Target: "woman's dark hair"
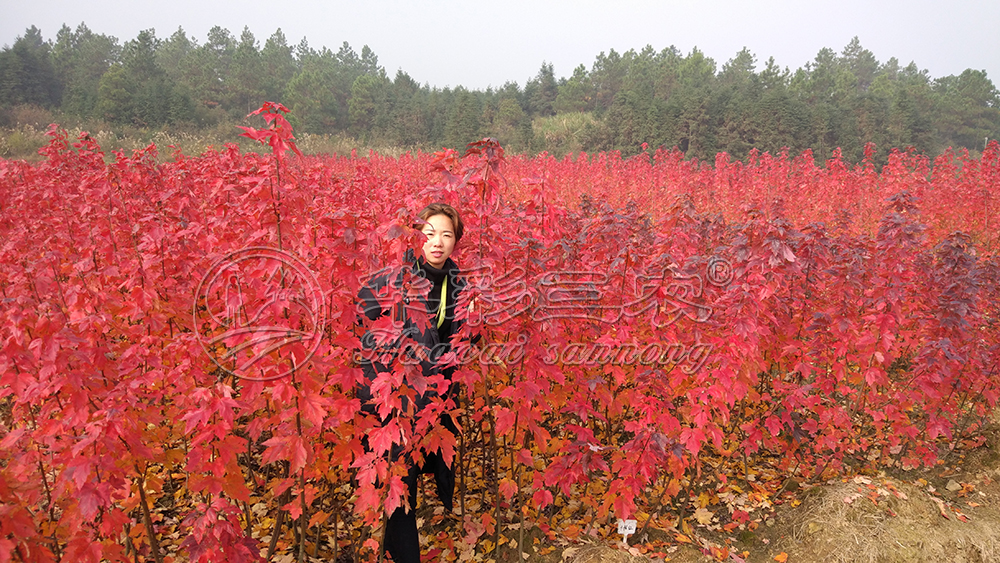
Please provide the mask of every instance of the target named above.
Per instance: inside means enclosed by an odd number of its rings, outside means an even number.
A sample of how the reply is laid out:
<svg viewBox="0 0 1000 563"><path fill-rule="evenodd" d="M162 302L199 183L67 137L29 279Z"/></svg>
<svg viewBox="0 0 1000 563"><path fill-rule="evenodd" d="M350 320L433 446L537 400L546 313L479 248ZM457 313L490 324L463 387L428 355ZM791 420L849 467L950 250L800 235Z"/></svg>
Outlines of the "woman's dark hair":
<svg viewBox="0 0 1000 563"><path fill-rule="evenodd" d="M431 217L437 215L445 215L450 219L453 225L456 245L463 236L464 227L458 212L455 208L447 204L438 202L429 204L418 213L418 217L425 222ZM415 228L420 229L423 225L415 225Z"/></svg>

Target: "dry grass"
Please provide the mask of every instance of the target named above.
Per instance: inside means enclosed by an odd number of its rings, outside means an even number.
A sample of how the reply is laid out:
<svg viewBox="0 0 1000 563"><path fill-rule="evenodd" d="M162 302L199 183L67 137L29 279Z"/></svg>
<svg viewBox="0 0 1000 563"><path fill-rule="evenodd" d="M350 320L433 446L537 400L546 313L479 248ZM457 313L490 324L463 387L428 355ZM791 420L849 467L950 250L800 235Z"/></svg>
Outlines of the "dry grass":
<svg viewBox="0 0 1000 563"><path fill-rule="evenodd" d="M372 143L360 143L353 138L342 135L324 135L304 133L305 134L296 134L298 147L304 154L313 155L348 155L355 151L362 156L367 155L370 150L384 156L396 158L407 152L414 152L416 148L410 148L378 142Z"/></svg>
<svg viewBox="0 0 1000 563"><path fill-rule="evenodd" d="M152 130L105 128L98 129L75 126L66 128L70 140L76 140L85 130L98 144L109 158L113 160L113 151L121 151L128 155L133 151L144 149L152 144L157 147L161 160L170 159L177 150L189 157L199 155L209 150L222 148L228 143L234 143L244 152L265 152L269 150L258 143L239 136L240 131L231 126L217 127L194 133L184 130ZM391 145L367 145L342 135L318 135L305 133L297 136L297 145L305 155L348 155L355 151L360 155L367 155L370 149L384 156L397 157L413 149ZM46 132L47 127L33 124L22 124L12 128L0 128L0 159L36 161L42 159L37 151L49 142Z"/></svg>
<svg viewBox="0 0 1000 563"><path fill-rule="evenodd" d="M67 131L70 141L78 139L81 133L86 132L96 141L110 160L114 160L113 151L120 151L126 154L145 149L151 144L156 146L161 160L169 160L177 150L189 157L197 156L209 150L218 150L231 143L236 145L244 152L268 152L269 149L241 135L238 125L264 127L263 119L257 118L235 122L224 117L213 125L200 127L189 124L153 129L131 126L116 126L99 119L83 119L33 106L18 106L0 111L0 158L33 162L41 160L38 151L50 141L45 132L53 122ZM327 135L296 133L297 145L305 155L349 155L354 151L365 157L370 150L386 156L397 157L407 152L415 151L416 147L401 147L376 139L366 143L342 134Z"/></svg>
<svg viewBox="0 0 1000 563"><path fill-rule="evenodd" d="M188 156L200 154L212 147L221 148L228 142L235 142L244 150L252 149L253 145L247 138L241 141L234 135L230 138L194 134L182 131L157 130L153 131L138 130L130 131L107 129L85 128L76 126L66 128L70 140L75 141L83 132L87 132L100 146L109 159L113 158L113 151L121 151L129 155L132 151L144 149L152 144L156 146L162 158L169 158L178 149ZM37 152L50 141L46 134L47 128L29 124L0 129L0 158L15 160L37 161L42 158Z"/></svg>
<svg viewBox="0 0 1000 563"><path fill-rule="evenodd" d="M921 563L942 562L971 563L1000 561L1000 432L993 428L986 431L987 445L960 456L961 462L956 465L940 465L932 469L907 471L896 476L860 477L811 489L799 507L777 514L778 525L768 533L773 541L761 562L781 551L787 551L790 561L854 563Z"/></svg>
<svg viewBox="0 0 1000 563"><path fill-rule="evenodd" d="M970 516L968 521L962 521L954 511L945 520L938 505L928 492L909 484L895 483L896 488L906 498L880 497L878 504L863 496L849 503L845 501L857 493L858 485L852 481L830 487L802 510L803 518L794 531L793 541L805 548L802 554L811 553L816 561L889 563L898 562L981 561L997 561L1000 557L1000 532L995 513L989 518ZM788 552L794 556L799 549L791 547Z"/></svg>
<svg viewBox="0 0 1000 563"><path fill-rule="evenodd" d="M595 126L597 121L593 114L588 112L578 112L537 118L532 122L536 145L540 146L558 158L560 158L569 153L577 153L582 151L586 140L585 137L588 126Z"/></svg>

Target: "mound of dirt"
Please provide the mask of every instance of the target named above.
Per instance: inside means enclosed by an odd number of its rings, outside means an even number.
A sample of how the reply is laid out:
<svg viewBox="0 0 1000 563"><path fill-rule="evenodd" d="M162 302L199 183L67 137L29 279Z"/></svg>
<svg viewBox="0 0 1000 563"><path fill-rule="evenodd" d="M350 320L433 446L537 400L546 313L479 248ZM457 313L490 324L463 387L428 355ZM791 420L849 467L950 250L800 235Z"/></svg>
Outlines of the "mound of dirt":
<svg viewBox="0 0 1000 563"><path fill-rule="evenodd" d="M811 495L798 507L779 517L785 522L785 535L772 542L767 554L787 552L789 561L901 563L906 562L977 562L1000 561L1000 489L993 477L983 475L969 483L950 479L951 486L942 491L920 481L910 483L886 477L878 478L857 477L848 481L822 487L820 492Z"/></svg>
<svg viewBox="0 0 1000 563"><path fill-rule="evenodd" d="M753 563L772 563L776 560L797 563L1000 563L1000 432L990 432L988 444L951 466L941 465L931 470L900 471L892 474L861 475L821 484L800 491L796 502L782 505L765 523L752 533L745 533L740 539L715 537L709 543L730 545L726 561ZM718 560L689 545L672 548L668 559L653 559L608 546L588 546L565 550L561 555L564 563L630 563L670 561L684 563L705 563Z"/></svg>

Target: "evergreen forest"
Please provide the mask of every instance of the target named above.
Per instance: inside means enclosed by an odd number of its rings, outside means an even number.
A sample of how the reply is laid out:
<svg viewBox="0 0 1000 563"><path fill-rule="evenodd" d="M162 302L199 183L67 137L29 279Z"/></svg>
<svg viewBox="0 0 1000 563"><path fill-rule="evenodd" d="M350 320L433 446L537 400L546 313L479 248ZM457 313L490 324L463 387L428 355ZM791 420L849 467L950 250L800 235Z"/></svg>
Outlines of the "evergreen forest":
<svg viewBox="0 0 1000 563"><path fill-rule="evenodd" d="M805 67L789 71L744 49L720 65L696 48L685 54L674 48L600 52L589 67L581 63L568 77L557 77L553 65L543 62L536 75L521 85L513 81L483 91L422 85L401 69L390 76L367 45L358 54L346 41L338 50L312 47L305 38L293 45L279 29L262 42L246 28L238 36L216 25L202 42L180 29L163 39L151 28L126 41L95 32L82 23L74 29L64 25L50 41L34 25L0 52L0 127L15 129L26 107L44 111L62 122L73 120L90 127L188 131L232 130L267 99L289 106L296 133L348 137L361 146L429 150L460 147L483 137L495 137L509 152L565 154L573 152L619 151L627 155L661 147L679 149L687 157L711 161L720 150L744 160L752 150L799 153L810 148L817 157L826 158L839 148L844 159L861 161L867 142L937 155L950 147L978 153L989 139L1000 138L1000 94L984 71L968 69L957 76L932 77L914 62L880 61L855 38L839 52L825 47Z"/></svg>

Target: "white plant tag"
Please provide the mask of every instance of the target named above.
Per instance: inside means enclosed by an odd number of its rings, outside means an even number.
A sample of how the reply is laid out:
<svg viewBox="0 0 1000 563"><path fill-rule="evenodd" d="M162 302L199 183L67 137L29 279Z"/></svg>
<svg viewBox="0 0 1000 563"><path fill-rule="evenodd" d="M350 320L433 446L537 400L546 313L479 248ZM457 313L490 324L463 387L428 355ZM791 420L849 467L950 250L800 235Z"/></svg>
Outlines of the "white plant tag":
<svg viewBox="0 0 1000 563"><path fill-rule="evenodd" d="M627 544L627 540L628 536L634 534L636 530L637 521L633 519L626 520L618 519L618 533L623 535L623 544Z"/></svg>

